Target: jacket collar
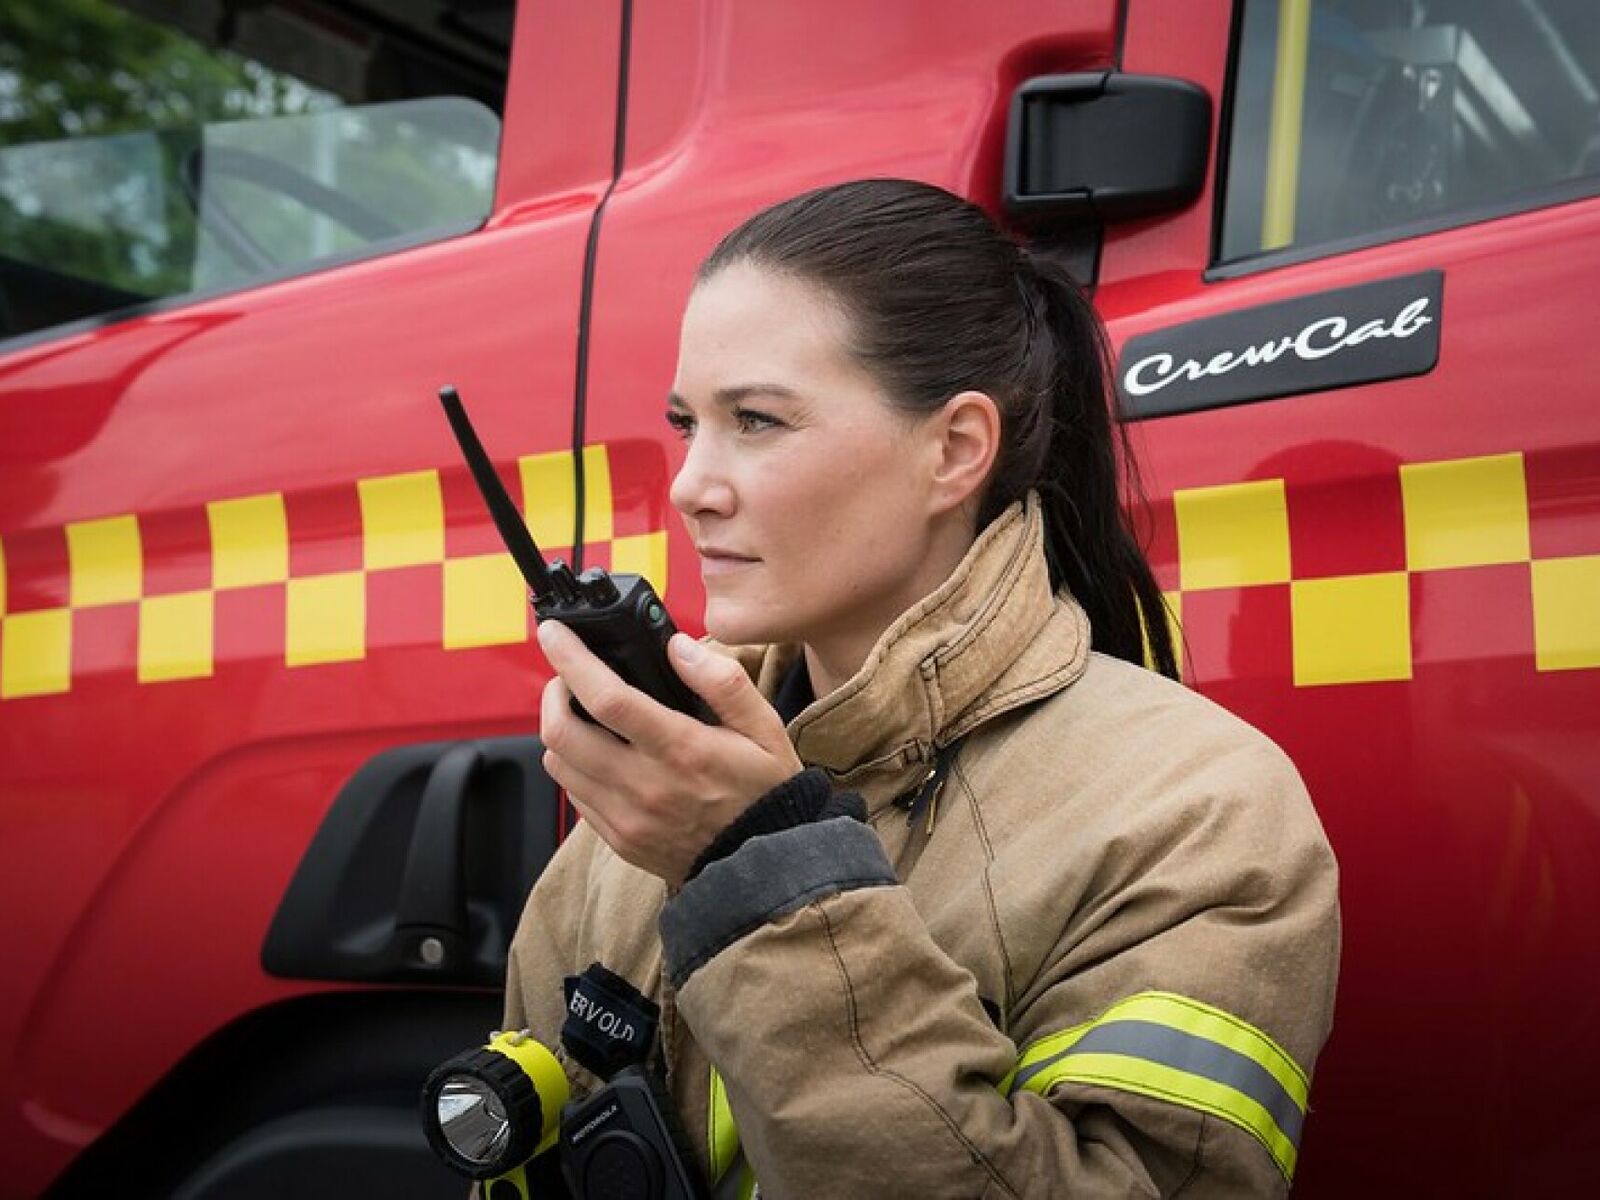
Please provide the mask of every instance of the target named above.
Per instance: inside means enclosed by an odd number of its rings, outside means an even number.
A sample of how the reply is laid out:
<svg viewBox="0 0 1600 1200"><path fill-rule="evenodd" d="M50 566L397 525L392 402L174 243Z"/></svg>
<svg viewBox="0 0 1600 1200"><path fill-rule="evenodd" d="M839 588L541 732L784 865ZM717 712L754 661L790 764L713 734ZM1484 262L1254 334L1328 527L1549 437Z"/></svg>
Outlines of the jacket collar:
<svg viewBox="0 0 1600 1200"><path fill-rule="evenodd" d="M1043 520L1037 496L1014 504L984 530L952 574L940 587L900 616L880 637L858 673L831 694L813 702L789 723L789 733L803 762L827 769L839 782L851 787L892 782L932 757L933 752L1001 714L1051 694L1075 681L1086 667L1091 633L1085 613L1066 592L1052 593L1043 546ZM787 645L737 651L765 695L772 696L799 655L799 646Z"/></svg>

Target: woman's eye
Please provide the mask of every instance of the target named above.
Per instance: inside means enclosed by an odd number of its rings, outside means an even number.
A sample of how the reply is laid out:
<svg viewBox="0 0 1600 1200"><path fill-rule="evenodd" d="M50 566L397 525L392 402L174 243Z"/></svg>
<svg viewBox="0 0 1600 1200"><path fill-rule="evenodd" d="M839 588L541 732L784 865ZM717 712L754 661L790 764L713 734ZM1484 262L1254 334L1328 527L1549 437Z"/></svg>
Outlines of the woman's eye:
<svg viewBox="0 0 1600 1200"><path fill-rule="evenodd" d="M685 413L670 409L666 414L666 421L678 437L686 441L692 436L695 426L694 418Z"/></svg>
<svg viewBox="0 0 1600 1200"><path fill-rule="evenodd" d="M776 418L758 411L746 409L737 409L734 415L741 432L750 433L759 432L766 429L779 427L782 423Z"/></svg>

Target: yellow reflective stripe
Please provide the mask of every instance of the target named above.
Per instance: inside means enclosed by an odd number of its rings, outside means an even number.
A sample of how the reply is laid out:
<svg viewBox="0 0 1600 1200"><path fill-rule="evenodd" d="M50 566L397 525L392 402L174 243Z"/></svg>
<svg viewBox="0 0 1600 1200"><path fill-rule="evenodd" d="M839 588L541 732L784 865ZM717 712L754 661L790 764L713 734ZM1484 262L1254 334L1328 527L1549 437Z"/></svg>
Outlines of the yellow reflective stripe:
<svg viewBox="0 0 1600 1200"><path fill-rule="evenodd" d="M1297 1159L1297 1147L1279 1128L1271 1113L1250 1097L1207 1078L1148 1061L1121 1055L1084 1053L1071 1054L1035 1075L1023 1088L1043 1094L1062 1081L1110 1087L1172 1102L1212 1114L1237 1126L1256 1138L1270 1153L1286 1178L1292 1181Z"/></svg>
<svg viewBox="0 0 1600 1200"><path fill-rule="evenodd" d="M1100 1017L1029 1044L1013 1070L1000 1085L1006 1092L1018 1073L1069 1048L1090 1029L1113 1020L1146 1020L1208 1039L1247 1056L1269 1071L1303 1110L1308 1100L1309 1079L1293 1058L1267 1035L1223 1010L1177 994L1152 991L1133 995L1111 1006Z"/></svg>
<svg viewBox="0 0 1600 1200"><path fill-rule="evenodd" d="M1230 1121L1261 1141L1286 1175L1292 1178L1298 1137L1305 1112L1310 1081L1296 1062L1266 1034L1221 1009L1176 994L1150 991L1122 999L1094 1020L1048 1036L1029 1045L999 1087L1005 1095L1022 1088L1043 1095L1063 1081L1111 1086L1179 1103Z"/></svg>
<svg viewBox="0 0 1600 1200"><path fill-rule="evenodd" d="M1131 998L1117 1010L1117 1018L1152 1021L1209 1040L1243 1055L1266 1069L1279 1083L1303 1112L1308 1101L1309 1079L1293 1058L1266 1034L1225 1011L1189 998L1169 993L1149 992Z"/></svg>
<svg viewBox="0 0 1600 1200"><path fill-rule="evenodd" d="M710 1096L708 1106L708 1148L714 1183L720 1180L736 1159L739 1149L739 1139L723 1081L714 1066L710 1074Z"/></svg>
<svg viewBox="0 0 1600 1200"><path fill-rule="evenodd" d="M1063 1052L1078 1040L1096 1022L1090 1021L1046 1037L1030 1044L1012 1069L998 1084L998 1089L1007 1096L1013 1091L1017 1075L1024 1070Z"/></svg>

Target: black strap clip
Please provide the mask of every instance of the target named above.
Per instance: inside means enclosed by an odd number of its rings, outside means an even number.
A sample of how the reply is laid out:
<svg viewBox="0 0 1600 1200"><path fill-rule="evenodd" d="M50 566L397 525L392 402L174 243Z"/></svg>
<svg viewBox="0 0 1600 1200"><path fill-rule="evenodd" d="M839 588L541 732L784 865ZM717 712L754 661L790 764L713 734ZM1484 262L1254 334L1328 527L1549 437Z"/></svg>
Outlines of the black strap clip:
<svg viewBox="0 0 1600 1200"><path fill-rule="evenodd" d="M631 983L595 962L580 975L566 977L564 984L568 1014L561 1030L561 1043L573 1060L606 1081L628 1065L644 1065L654 1041L660 1014L659 1006L639 992Z"/></svg>
<svg viewBox="0 0 1600 1200"><path fill-rule="evenodd" d="M907 826L912 825L926 806L928 813L928 834L932 833L937 813L938 799L960 745L960 739L937 750L934 761L922 783L915 792L908 792L896 802L907 809Z"/></svg>

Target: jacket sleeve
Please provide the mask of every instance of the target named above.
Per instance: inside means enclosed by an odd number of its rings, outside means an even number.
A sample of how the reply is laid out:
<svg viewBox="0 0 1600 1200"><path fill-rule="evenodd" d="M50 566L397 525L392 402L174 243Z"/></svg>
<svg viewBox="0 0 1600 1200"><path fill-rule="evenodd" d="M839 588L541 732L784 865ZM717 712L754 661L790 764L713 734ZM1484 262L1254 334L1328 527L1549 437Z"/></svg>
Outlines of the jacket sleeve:
<svg viewBox="0 0 1600 1200"><path fill-rule="evenodd" d="M1002 1032L986 1012L973 977L936 944L869 826L842 816L751 839L690 882L662 911L662 938L681 1013L721 1074L746 1154L766 1196L952 1196L1254 1196L1286 1193L1304 1104L1304 1073L1326 1034L1337 948L1336 880L1332 860L1293 770L1280 755L1257 755L1252 774L1232 771L1233 791L1259 804L1213 804L1205 817L1128 832L1134 854L1109 850L1098 879L1065 904L1051 949L1018 990ZM1278 856L1269 870L1228 863L1253 837L1239 823L1275 830ZM1287 1051L1267 1030L1292 1032Z"/></svg>

